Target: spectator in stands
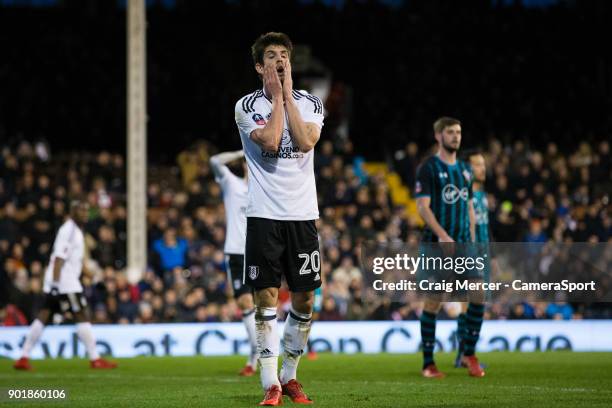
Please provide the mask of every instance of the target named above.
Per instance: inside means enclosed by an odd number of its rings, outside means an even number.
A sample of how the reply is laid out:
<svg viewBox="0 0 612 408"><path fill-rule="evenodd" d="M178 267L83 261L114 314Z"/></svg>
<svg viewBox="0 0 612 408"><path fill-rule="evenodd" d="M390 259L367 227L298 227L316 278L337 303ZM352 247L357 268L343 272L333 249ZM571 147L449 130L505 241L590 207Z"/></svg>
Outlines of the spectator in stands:
<svg viewBox="0 0 612 408"><path fill-rule="evenodd" d="M167 274L177 267L181 268L185 268L186 257L188 250L188 245L186 240L182 238L177 238L176 231L174 228L168 228L163 234L163 238L156 240L153 244L153 248L159 257L160 272Z"/></svg>
<svg viewBox="0 0 612 408"><path fill-rule="evenodd" d="M567 303L563 301L558 301L548 304L545 310L545 314L547 318L555 320L571 320L573 316L573 310L572 306Z"/></svg>
<svg viewBox="0 0 612 408"><path fill-rule="evenodd" d="M331 297L326 297L323 301L322 309L319 314L319 320L324 321L336 321L343 320L342 316L339 312L336 306L334 299Z"/></svg>

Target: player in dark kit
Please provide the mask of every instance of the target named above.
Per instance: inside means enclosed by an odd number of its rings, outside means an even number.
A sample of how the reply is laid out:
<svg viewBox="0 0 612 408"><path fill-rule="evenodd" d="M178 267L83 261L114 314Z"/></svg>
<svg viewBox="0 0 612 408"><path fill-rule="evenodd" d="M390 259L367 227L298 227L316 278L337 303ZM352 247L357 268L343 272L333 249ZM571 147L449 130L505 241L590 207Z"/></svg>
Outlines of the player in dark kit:
<svg viewBox="0 0 612 408"><path fill-rule="evenodd" d="M469 162L473 172L473 196L472 201L475 214L475 241L479 250L487 254L485 265L484 280L489 282L489 271L494 262L488 250L488 244L492 237L489 223L487 194L484 190L484 185L486 177L486 166L485 159L482 153L476 150L464 152L463 156ZM476 342L480 334L480 330L482 325L482 320L478 320L468 319L468 313L469 305L462 302L462 313L458 316L457 323L458 352L455 362L455 367L466 367L465 363L462 361L464 356L474 355Z"/></svg>
<svg viewBox="0 0 612 408"><path fill-rule="evenodd" d="M444 116L434 123L434 134L439 147L437 154L427 159L418 169L415 189L418 210L426 225L422 241L429 250L439 251L435 243L459 243L464 244L474 242L475 215L472 201L472 172L470 166L456 157L461 143L461 121ZM424 362L422 373L426 378L442 378L446 375L438 370L434 361L433 352L436 341L435 333L436 325L436 317L442 303L442 294L428 294L425 300L423 312L420 319ZM484 307L482 300L471 304L468 309L468 319L482 322ZM485 375L475 357L466 355L462 359L468 367L471 376L480 376ZM465 275L466 278L482 279L482 277Z"/></svg>

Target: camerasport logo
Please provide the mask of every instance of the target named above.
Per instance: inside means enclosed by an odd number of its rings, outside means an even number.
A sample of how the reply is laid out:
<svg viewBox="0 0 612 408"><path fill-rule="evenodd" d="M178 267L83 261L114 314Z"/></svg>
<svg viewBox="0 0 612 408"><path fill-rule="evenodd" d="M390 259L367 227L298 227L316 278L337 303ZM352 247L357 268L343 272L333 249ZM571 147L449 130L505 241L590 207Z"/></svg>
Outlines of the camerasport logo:
<svg viewBox="0 0 612 408"><path fill-rule="evenodd" d="M261 114L255 113L252 117L252 118L257 125L265 125L266 123L266 122L262 116Z"/></svg>

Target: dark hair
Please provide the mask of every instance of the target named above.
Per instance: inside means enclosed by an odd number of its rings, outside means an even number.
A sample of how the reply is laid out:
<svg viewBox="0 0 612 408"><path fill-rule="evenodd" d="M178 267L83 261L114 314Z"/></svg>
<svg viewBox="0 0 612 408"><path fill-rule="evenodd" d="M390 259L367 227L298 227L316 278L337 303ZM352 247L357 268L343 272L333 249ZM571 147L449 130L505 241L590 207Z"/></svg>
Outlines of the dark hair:
<svg viewBox="0 0 612 408"><path fill-rule="evenodd" d="M434 122L433 127L434 133L438 133L442 132L445 128L455 125L460 125L461 127L461 122L457 119L450 117L440 117Z"/></svg>
<svg viewBox="0 0 612 408"><path fill-rule="evenodd" d="M483 155L483 153L481 149L477 148L469 148L471 149L466 149L462 151L460 155L462 160L468 162L472 156L479 155Z"/></svg>
<svg viewBox="0 0 612 408"><path fill-rule="evenodd" d="M279 32L270 32L260 35L252 46L251 51L254 64L263 64L263 57L264 51L268 46L273 45L277 45L284 46L288 51L290 56L293 49L293 45L290 39L286 34Z"/></svg>
<svg viewBox="0 0 612 408"><path fill-rule="evenodd" d="M79 199L72 199L74 200L70 201L70 212L71 214L76 211L82 206L87 204L86 202Z"/></svg>

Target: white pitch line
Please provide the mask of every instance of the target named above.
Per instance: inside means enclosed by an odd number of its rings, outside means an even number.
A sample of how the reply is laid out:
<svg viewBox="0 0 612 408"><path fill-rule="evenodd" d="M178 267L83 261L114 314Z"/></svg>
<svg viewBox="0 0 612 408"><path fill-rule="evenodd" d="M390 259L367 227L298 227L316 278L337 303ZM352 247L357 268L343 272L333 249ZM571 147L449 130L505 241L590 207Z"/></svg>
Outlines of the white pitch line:
<svg viewBox="0 0 612 408"><path fill-rule="evenodd" d="M478 384L474 383L474 387L500 388L522 390L552 391L571 392L594 392L608 394L612 393L612 391L598 389L586 388L548 387L524 385L502 385L484 384L480 383ZM353 384L357 383L367 385L397 385L421 387L430 387L437 388L443 385L439 382L427 384L411 382L391 381L373 381L365 380L363 381L334 381L334 383L349 384ZM316 380L312 380L308 383L325 383L328 381ZM472 384L463 384L469 386Z"/></svg>

